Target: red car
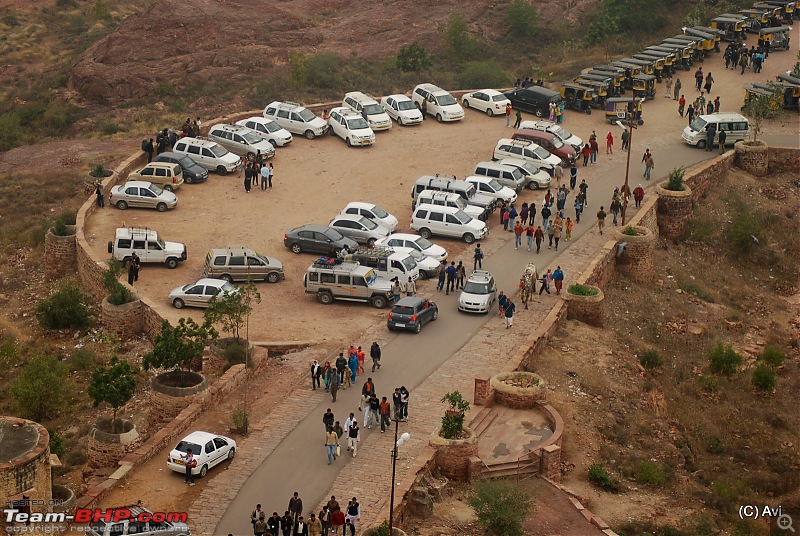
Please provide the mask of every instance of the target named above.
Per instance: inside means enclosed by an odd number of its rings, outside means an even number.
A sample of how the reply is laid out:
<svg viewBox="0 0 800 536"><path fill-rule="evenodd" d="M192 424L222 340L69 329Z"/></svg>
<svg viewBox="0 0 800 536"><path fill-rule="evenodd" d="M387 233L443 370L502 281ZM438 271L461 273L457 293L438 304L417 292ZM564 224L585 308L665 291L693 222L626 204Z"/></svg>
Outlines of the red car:
<svg viewBox="0 0 800 536"><path fill-rule="evenodd" d="M512 135L512 139L523 139L532 141L545 149L552 154L560 158L564 167L570 166L576 159L576 153L573 147L565 144L553 134L547 132L529 129L519 129Z"/></svg>

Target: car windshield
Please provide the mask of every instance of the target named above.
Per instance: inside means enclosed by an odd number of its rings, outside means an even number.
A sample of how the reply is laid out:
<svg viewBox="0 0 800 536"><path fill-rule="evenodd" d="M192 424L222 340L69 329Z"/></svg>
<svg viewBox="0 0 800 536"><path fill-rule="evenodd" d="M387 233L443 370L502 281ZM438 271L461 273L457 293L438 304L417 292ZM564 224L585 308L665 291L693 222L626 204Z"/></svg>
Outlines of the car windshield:
<svg viewBox="0 0 800 536"><path fill-rule="evenodd" d="M455 217L459 220L460 223L465 224L469 222L472 218L465 213L461 210L459 210L454 213Z"/></svg>
<svg viewBox="0 0 800 536"><path fill-rule="evenodd" d="M226 282L220 289L222 293L231 293L236 291L236 287L234 286L230 283Z"/></svg>
<svg viewBox="0 0 800 536"><path fill-rule="evenodd" d="M554 137L553 141L553 145L554 145L556 149L560 149L560 148L564 147L564 143L557 137Z"/></svg>
<svg viewBox="0 0 800 536"><path fill-rule="evenodd" d="M492 96L492 101L496 102L500 102L508 99L507 98L505 95L501 94L497 95Z"/></svg>
<svg viewBox="0 0 800 536"><path fill-rule="evenodd" d="M496 179L492 179L488 181L488 183L495 192L496 192L500 191L503 187Z"/></svg>
<svg viewBox="0 0 800 536"><path fill-rule="evenodd" d="M384 113L384 110L377 104L370 104L365 106L364 105L363 111L368 115L373 115L380 114Z"/></svg>
<svg viewBox="0 0 800 536"><path fill-rule="evenodd" d="M379 226L372 221L364 217L361 217L359 221L363 226L369 230L373 230L377 228Z"/></svg>
<svg viewBox="0 0 800 536"><path fill-rule="evenodd" d="M325 235L329 238L336 241L337 240L342 240L344 236L340 234L337 230L330 228L329 228L325 230Z"/></svg>
<svg viewBox="0 0 800 536"><path fill-rule="evenodd" d="M179 164L182 168L186 169L190 168L195 165L194 161L192 160L188 157L185 156L178 159Z"/></svg>
<svg viewBox="0 0 800 536"><path fill-rule="evenodd" d="M513 179L516 181L523 180L524 176L522 172L519 168L514 168L512 175Z"/></svg>
<svg viewBox="0 0 800 536"><path fill-rule="evenodd" d="M690 125L691 129L692 129L697 132L702 132L706 125L707 125L707 121L701 118L702 117L698 117L694 119Z"/></svg>
<svg viewBox="0 0 800 536"><path fill-rule="evenodd" d="M397 102L397 106L398 110L403 111L405 111L414 110L416 107L413 102L414 101L408 100L406 101L399 101Z"/></svg>
<svg viewBox="0 0 800 536"><path fill-rule="evenodd" d="M156 240L160 247L162 251L165 250L166 250L166 245L162 238L159 238Z"/></svg>
<svg viewBox="0 0 800 536"><path fill-rule="evenodd" d="M423 251L433 247L434 244L422 237L420 237L415 240L416 245Z"/></svg>
<svg viewBox="0 0 800 536"><path fill-rule="evenodd" d="M181 289L183 292L187 291L195 285L197 283L191 283L186 285L184 285Z"/></svg>
<svg viewBox="0 0 800 536"><path fill-rule="evenodd" d="M380 207L376 205L372 207L372 211L376 217L383 219L388 217L389 215L385 210Z"/></svg>
<svg viewBox="0 0 800 536"><path fill-rule="evenodd" d="M410 256L407 256L401 260L402 263L406 270L407 271L413 270L417 265L416 261Z"/></svg>
<svg viewBox="0 0 800 536"><path fill-rule="evenodd" d="M252 132L248 132L243 134L244 139L250 144L256 144L260 142L261 138L256 134Z"/></svg>
<svg viewBox="0 0 800 536"><path fill-rule="evenodd" d="M151 183L149 188L152 192L158 196L162 194L163 190L159 187L156 185Z"/></svg>
<svg viewBox="0 0 800 536"><path fill-rule="evenodd" d="M562 127L554 126L549 131L562 141L568 139L572 137L572 133Z"/></svg>
<svg viewBox="0 0 800 536"><path fill-rule="evenodd" d="M361 117L356 117L351 119L347 119L347 126L349 130L356 130L365 129L369 128L369 126L365 119Z"/></svg>
<svg viewBox="0 0 800 536"><path fill-rule="evenodd" d="M534 153L538 158L543 160L547 159L550 155L550 153L546 150L540 146L532 145L531 148Z"/></svg>
<svg viewBox="0 0 800 536"><path fill-rule="evenodd" d="M262 124L269 133L273 133L276 132L282 128L279 125L273 121L263 122Z"/></svg>
<svg viewBox="0 0 800 536"><path fill-rule="evenodd" d="M364 278L367 283L368 287L369 286L373 285L376 281L377 279L377 275L374 270L370 270L365 274Z"/></svg>
<svg viewBox="0 0 800 536"><path fill-rule="evenodd" d="M488 283L482 283L471 281L467 281L463 289L463 292L471 294L480 294L478 295L487 294L490 292Z"/></svg>
<svg viewBox="0 0 800 536"><path fill-rule="evenodd" d="M300 111L297 112L300 116L305 122L309 122L315 119L316 115L314 113L309 110L305 108Z"/></svg>
<svg viewBox="0 0 800 536"><path fill-rule="evenodd" d="M435 98L439 106L445 106L454 105L458 103L453 96L449 94L437 96Z"/></svg>
<svg viewBox="0 0 800 536"><path fill-rule="evenodd" d="M226 149L219 145L215 145L210 148L213 154L218 158L220 158L228 154L228 152Z"/></svg>
<svg viewBox="0 0 800 536"><path fill-rule="evenodd" d="M196 444L182 440L174 449L185 453L189 449L191 449L193 454L201 454L201 447Z"/></svg>

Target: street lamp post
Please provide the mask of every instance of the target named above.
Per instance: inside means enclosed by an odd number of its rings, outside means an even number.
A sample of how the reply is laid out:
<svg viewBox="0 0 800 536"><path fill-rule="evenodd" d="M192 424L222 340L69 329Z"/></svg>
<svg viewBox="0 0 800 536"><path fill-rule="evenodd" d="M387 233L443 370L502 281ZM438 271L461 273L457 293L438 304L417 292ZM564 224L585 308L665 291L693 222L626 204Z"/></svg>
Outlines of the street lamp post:
<svg viewBox="0 0 800 536"><path fill-rule="evenodd" d="M621 121L616 121L617 125L624 130L628 127L629 128L627 153L625 179L622 199L623 197L621 214L622 218L622 226L624 227L626 223L626 212L628 200L627 192L629 191L629 178L630 158L633 132L636 128L632 116L627 117L627 125L622 123Z"/></svg>

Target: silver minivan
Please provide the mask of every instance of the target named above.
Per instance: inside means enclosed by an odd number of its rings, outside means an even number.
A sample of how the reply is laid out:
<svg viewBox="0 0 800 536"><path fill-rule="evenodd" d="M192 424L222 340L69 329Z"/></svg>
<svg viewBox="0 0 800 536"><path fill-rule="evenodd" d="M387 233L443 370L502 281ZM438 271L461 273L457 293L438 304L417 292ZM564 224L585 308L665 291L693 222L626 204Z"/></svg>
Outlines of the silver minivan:
<svg viewBox="0 0 800 536"><path fill-rule="evenodd" d="M209 138L215 141L230 151L240 156L246 157L248 161L254 162L259 154L266 158L272 158L275 154L275 149L273 145L263 138L257 131L242 125L217 124L211 127L209 131Z"/></svg>
<svg viewBox="0 0 800 536"><path fill-rule="evenodd" d="M420 236L427 239L433 235L437 235L461 238L469 245L476 240L485 238L488 234L488 228L485 222L473 218L458 208L425 204L420 204L412 214L411 228L419 232Z"/></svg>
<svg viewBox="0 0 800 536"><path fill-rule="evenodd" d="M527 182L525 174L518 168L500 163L500 162L487 161L485 162L479 162L476 166L473 175L482 176L496 179L502 185L518 191L524 188Z"/></svg>
<svg viewBox="0 0 800 536"><path fill-rule="evenodd" d="M172 152L188 155L194 162L207 169L215 171L220 175L225 175L236 171L241 168L241 158L230 152L225 148L219 144L211 140L204 138L185 137L178 140Z"/></svg>
<svg viewBox="0 0 800 536"><path fill-rule="evenodd" d="M253 281L260 280L275 283L285 278L282 262L275 258L271 258L256 252L250 248L238 247L212 248L207 254L203 273L205 277L223 279L229 282L238 281Z"/></svg>
<svg viewBox="0 0 800 536"><path fill-rule="evenodd" d="M723 130L726 132L726 145L732 145L739 141L747 140L750 134L749 123L748 119L740 114L736 113L718 113L716 114L695 116L691 124L684 128L682 137L687 144L695 146L701 149L706 148L707 142L707 129L709 125L715 125L716 129L714 144L718 144L719 136L719 132Z"/></svg>

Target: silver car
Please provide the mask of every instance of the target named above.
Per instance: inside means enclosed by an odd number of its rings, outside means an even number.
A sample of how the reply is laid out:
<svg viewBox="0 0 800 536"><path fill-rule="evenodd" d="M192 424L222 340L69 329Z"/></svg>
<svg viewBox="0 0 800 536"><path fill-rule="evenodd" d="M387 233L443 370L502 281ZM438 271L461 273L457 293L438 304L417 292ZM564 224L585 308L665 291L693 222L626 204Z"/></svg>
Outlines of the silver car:
<svg viewBox="0 0 800 536"><path fill-rule="evenodd" d="M231 294L239 291L237 288L224 279L203 278L195 282L173 289L169 295L169 301L175 308L180 309L187 307L199 307L203 308L208 307L211 298L220 294Z"/></svg>
<svg viewBox="0 0 800 536"><path fill-rule="evenodd" d="M174 208L177 204L177 196L172 192L164 190L157 186L149 182L139 181L128 181L125 184L113 187L109 195L109 204L116 206L119 210L124 210L129 207L146 208L154 208L161 212Z"/></svg>
<svg viewBox="0 0 800 536"><path fill-rule="evenodd" d="M463 288L458 300L458 311L480 313L488 313L497 297L497 289L496 284L491 273L487 271L477 270L471 274Z"/></svg>
<svg viewBox="0 0 800 536"><path fill-rule="evenodd" d="M361 244L373 246L375 242L388 236L390 233L389 229L372 221L372 220L360 215L340 214L333 218L328 226L335 229L344 236L352 239Z"/></svg>

